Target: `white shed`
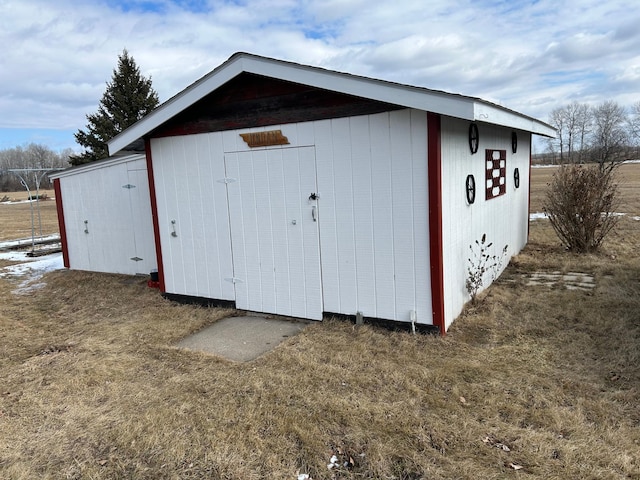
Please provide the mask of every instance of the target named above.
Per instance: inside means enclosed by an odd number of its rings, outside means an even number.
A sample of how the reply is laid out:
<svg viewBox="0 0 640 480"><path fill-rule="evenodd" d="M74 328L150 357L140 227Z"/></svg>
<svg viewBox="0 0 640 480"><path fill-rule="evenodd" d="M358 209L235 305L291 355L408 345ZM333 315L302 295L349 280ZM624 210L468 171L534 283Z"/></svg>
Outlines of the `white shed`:
<svg viewBox="0 0 640 480"><path fill-rule="evenodd" d="M148 274L157 267L149 188L145 155L133 154L115 157L68 169L51 175L54 185L63 250L64 267L79 270L127 274Z"/></svg>
<svg viewBox="0 0 640 480"><path fill-rule="evenodd" d="M526 244L528 232L529 176L532 134L554 136L553 128L532 118L479 99L356 76L243 53L239 53L109 142L110 154L137 148L146 151L160 288L168 297L210 299L233 302L240 309L321 320L324 314L362 315L366 318L413 323L419 328L435 327L444 333L469 298L465 287L470 246L485 234L499 252L507 245L507 260Z"/></svg>

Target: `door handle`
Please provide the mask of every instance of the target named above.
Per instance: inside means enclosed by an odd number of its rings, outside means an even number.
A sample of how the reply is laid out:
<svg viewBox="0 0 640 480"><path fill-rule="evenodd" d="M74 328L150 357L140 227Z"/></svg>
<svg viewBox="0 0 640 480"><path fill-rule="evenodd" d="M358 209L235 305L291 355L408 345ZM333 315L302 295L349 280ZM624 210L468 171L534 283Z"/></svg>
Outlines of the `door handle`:
<svg viewBox="0 0 640 480"><path fill-rule="evenodd" d="M314 204L314 206L312 206L312 218L315 223L317 220L317 208Z"/></svg>

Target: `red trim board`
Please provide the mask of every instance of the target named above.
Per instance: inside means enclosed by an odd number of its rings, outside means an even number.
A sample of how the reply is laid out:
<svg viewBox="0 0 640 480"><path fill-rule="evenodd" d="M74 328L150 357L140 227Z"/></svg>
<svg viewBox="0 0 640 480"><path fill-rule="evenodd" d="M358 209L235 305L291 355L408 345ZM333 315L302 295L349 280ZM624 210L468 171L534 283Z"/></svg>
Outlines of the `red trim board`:
<svg viewBox="0 0 640 480"><path fill-rule="evenodd" d="M156 193L153 171L150 139L145 139L145 149L147 169L149 186L151 209L155 242L157 262L159 287L162 293L166 293L162 255L162 251L160 239L159 225L157 208Z"/></svg>
<svg viewBox="0 0 640 480"><path fill-rule="evenodd" d="M70 268L69 256L65 222L62 196L60 184L60 178L55 178L53 184L54 184L54 188L57 213L61 242L63 258L63 264L65 268Z"/></svg>
<svg viewBox="0 0 640 480"><path fill-rule="evenodd" d="M431 292L433 316L433 325L439 327L441 335L445 335L446 329L444 314L444 295L442 221L442 186L441 177L442 173L441 162L441 116L428 111L427 116L428 140L427 152L428 172L429 222L430 257L431 279Z"/></svg>
<svg viewBox="0 0 640 480"><path fill-rule="evenodd" d="M528 190L528 200L527 223L527 241L529 240L530 228L531 203L531 191L532 157L532 136L529 132L529 167Z"/></svg>

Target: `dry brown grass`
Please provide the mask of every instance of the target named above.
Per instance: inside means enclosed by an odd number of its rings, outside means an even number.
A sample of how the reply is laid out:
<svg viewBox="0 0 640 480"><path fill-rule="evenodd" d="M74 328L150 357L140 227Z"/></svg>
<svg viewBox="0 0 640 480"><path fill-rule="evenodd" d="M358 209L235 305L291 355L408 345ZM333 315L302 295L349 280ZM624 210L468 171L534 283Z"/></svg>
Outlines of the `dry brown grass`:
<svg viewBox="0 0 640 480"><path fill-rule="evenodd" d="M31 212L31 203L16 203L0 202L0 240L19 239L30 238L32 233ZM48 198L39 202L40 208L40 217L42 225L42 234L45 235L59 233L56 209L53 190L49 191L42 191L41 194L47 194ZM0 192L0 199L7 195L13 201L26 200L28 196L26 191L22 192L10 192L8 193ZM33 217L35 221L36 235L40 235L40 227L35 202L33 205Z"/></svg>
<svg viewBox="0 0 640 480"><path fill-rule="evenodd" d="M625 211L620 213L625 213L636 216L640 216L640 195L638 195L638 188L640 185L640 164L622 164L618 169L617 176L621 200ZM532 168L531 179L532 186L530 212L542 212L544 203L546 186L549 184L553 175L558 167L546 167L544 168Z"/></svg>
<svg viewBox="0 0 640 480"><path fill-rule="evenodd" d="M14 285L0 278L0 473L1 479L116 478L157 479L198 478L252 479L271 478L295 479L297 473L309 473L315 480L334 478L422 478L497 479L517 477L548 479L589 478L640 478L640 357L640 262L636 253L640 238L640 222L626 218L601 253L581 256L564 252L546 221L532 223L530 244L511 264L501 279L455 322L447 337L413 335L335 321L315 324L256 361L242 364L175 348L175 341L230 312L176 304L165 300L135 277L64 271L48 274L45 288L23 296L11 294ZM521 273L535 270L582 271L594 274L598 286L591 292L523 286ZM327 469L331 455L354 463L351 468Z"/></svg>

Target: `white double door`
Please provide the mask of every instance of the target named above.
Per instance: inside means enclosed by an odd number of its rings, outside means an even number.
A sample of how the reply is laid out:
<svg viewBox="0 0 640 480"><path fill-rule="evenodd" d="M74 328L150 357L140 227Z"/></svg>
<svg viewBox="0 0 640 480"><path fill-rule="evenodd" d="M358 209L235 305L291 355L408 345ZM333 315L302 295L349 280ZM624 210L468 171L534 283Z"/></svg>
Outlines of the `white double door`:
<svg viewBox="0 0 640 480"><path fill-rule="evenodd" d="M233 264L236 305L239 309L322 320L322 297L315 153L314 146L228 153L225 154L225 163Z"/></svg>

